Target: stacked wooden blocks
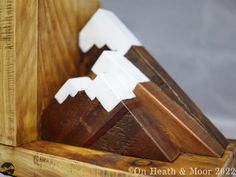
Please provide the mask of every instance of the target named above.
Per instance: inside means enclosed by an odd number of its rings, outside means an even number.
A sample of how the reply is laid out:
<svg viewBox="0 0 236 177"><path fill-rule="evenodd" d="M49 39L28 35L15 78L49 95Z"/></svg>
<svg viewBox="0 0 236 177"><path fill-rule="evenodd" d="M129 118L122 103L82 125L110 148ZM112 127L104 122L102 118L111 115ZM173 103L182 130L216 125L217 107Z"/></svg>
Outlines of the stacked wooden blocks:
<svg viewBox="0 0 236 177"><path fill-rule="evenodd" d="M119 19L111 12L99 8L99 0L1 0L0 5L0 139L0 173L23 177L67 176L104 177L119 176L123 177L148 176L153 172L160 170L164 172L172 169L176 172L176 176L203 176L199 174L190 174L192 168L211 172L209 176L226 176L225 172L216 174L217 169L232 168L235 162L235 146L232 142L227 145L225 138L148 52L141 43ZM181 168L186 169L186 175L182 173ZM160 176L171 176L166 173ZM156 172L151 176L159 176ZM78 33L79 35L79 45L78 49Z"/></svg>
<svg viewBox="0 0 236 177"><path fill-rule="evenodd" d="M44 112L42 119L42 137L47 140L78 146L111 152L125 155L164 161L174 161L181 153L188 153L216 157L221 157L228 143L225 138L167 73L161 66L148 52L139 41L121 21L110 11L99 9L80 32L79 44L82 51L87 55L86 60L90 61L91 71L93 76L93 80L88 77L84 77L69 79L58 92L52 102ZM96 55L90 55L91 50L96 50ZM59 121L58 125L53 123ZM85 61L87 65L89 61Z"/></svg>

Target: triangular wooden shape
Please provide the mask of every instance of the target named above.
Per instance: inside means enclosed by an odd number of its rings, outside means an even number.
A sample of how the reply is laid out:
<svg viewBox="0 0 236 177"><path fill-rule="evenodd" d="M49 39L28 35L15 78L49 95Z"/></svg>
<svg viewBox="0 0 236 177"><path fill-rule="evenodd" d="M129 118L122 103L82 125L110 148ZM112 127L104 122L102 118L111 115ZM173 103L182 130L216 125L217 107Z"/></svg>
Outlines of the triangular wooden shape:
<svg viewBox="0 0 236 177"><path fill-rule="evenodd" d="M228 143L226 139L223 135L211 122L203 113L198 107L188 96L178 85L169 75L163 68L149 53L144 47L134 46L127 52L126 57L147 76L159 87L163 90L163 92L167 95L175 102L185 111L189 114L189 116L198 121L200 125L204 127L206 131L222 145L225 149Z"/></svg>
<svg viewBox="0 0 236 177"><path fill-rule="evenodd" d="M84 53L88 53L92 52L97 54L101 52L104 48L119 52L122 56L120 57L122 58L124 54L128 59L150 79L169 97L171 101L178 105L183 112L187 113L189 119L193 119L206 131L205 136L210 137L217 142L218 149L224 149L228 143L225 137L221 133L209 120L194 103L175 82L167 73L158 63L148 52L142 45L140 41L136 37L118 17L111 11L99 9L90 19L84 27L80 32L79 39L79 44L80 48ZM110 72L111 70L106 67L104 61L102 66L101 64L99 69L95 71L92 69L96 74L100 74L102 69L102 72ZM93 55L89 60L92 63L94 63L98 56ZM122 70L123 73L127 71L123 69L120 65L118 70ZM100 52L95 52L97 47L101 49L96 50ZM217 155L219 156L222 154L218 152ZM114 62L116 66L118 64ZM116 67L112 68L116 70ZM186 128L190 128L187 125ZM106 60L107 62L110 60Z"/></svg>
<svg viewBox="0 0 236 177"><path fill-rule="evenodd" d="M202 133L204 132L204 136L207 137L204 142L193 143L197 148L196 150L192 150L195 148L183 147L184 143L176 143L179 144L183 144L180 148L183 152L193 153L201 155L206 155L220 157L222 154L224 149L228 143L226 139L222 134L210 121L201 111L196 105L185 93L175 82L168 74L152 56L146 51L144 47L133 46L126 55L127 58L148 77L152 80L152 81L161 91L165 95L166 95L169 100L173 104L178 107L179 110L184 113L186 117L191 120L193 124L200 128ZM93 65L96 61L99 56L95 55L91 56L85 54L92 64ZM102 49L94 47L90 50L93 50L93 53L102 53ZM204 148L200 148L204 143L208 150L204 151ZM191 141L189 141L187 145L191 145ZM176 144L175 140L172 137L172 142L173 140ZM183 134L182 137L187 136ZM162 125L165 127L168 125ZM212 142L209 141L211 138Z"/></svg>
<svg viewBox="0 0 236 177"><path fill-rule="evenodd" d="M186 152L194 154L219 157L224 153L224 149L214 137L210 136L208 132L196 120L191 117L178 105L174 102L154 83L150 82L146 83L138 84L134 92L135 92L137 98L142 104L145 108L152 116L152 118L156 120L165 130L169 134L169 138L180 148L182 152Z"/></svg>
<svg viewBox="0 0 236 177"><path fill-rule="evenodd" d="M176 159L180 153L179 148L171 142L166 134L161 127L157 123L153 123L152 118L145 110L136 98L134 99L122 101L115 109L110 112L107 112L96 99L92 101L87 97L86 93L82 91L78 93L74 98L70 97L66 99L64 103L60 104L54 99L43 113L41 127L42 138L46 140L58 142L72 145L86 147L131 156L166 161L172 161Z"/></svg>

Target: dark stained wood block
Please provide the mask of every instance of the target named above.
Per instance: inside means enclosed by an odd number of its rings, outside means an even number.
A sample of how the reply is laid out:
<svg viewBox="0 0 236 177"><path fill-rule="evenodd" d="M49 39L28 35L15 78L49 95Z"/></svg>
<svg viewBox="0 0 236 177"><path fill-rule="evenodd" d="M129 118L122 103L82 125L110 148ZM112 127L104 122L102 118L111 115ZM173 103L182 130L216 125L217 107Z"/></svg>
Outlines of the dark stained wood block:
<svg viewBox="0 0 236 177"><path fill-rule="evenodd" d="M187 153L217 157L221 157L227 144L227 140L225 138L200 110L195 104L184 92L158 63L143 47L137 47L133 46L125 56L148 77L151 79L151 83L138 84L135 90L137 98L123 101L110 112L107 112L97 100L90 101L85 92L79 92L74 98L70 97L60 106L55 99L43 113L42 119L41 130L43 139L72 145L79 146L131 156L158 160L169 161L175 160L181 151ZM101 50L94 46L88 53L83 54L82 67L88 71L93 65L101 53L105 50L110 50L105 45ZM90 74L81 70L81 74Z"/></svg>
<svg viewBox="0 0 236 177"><path fill-rule="evenodd" d="M228 143L226 139L223 135L211 122L203 113L198 107L187 95L169 75L163 68L149 53L144 47L134 46L127 52L126 57L147 76L159 87L163 90L166 95L167 95L183 109L189 116L198 121L198 122L201 126L205 128L206 131L222 145L225 149Z"/></svg>
<svg viewBox="0 0 236 177"><path fill-rule="evenodd" d="M172 161L176 159L180 153L179 148L170 141L167 135L163 130L144 109L137 99L126 100L122 102L114 109L110 112L107 112L96 99L91 101L84 92L79 92L74 98L70 97L66 99L64 103L60 104L54 99L43 113L41 127L42 138L46 140L95 149L131 156L166 161Z"/></svg>
<svg viewBox="0 0 236 177"><path fill-rule="evenodd" d="M195 103L191 99L179 86L170 76L158 62L151 55L144 47L140 46L134 46L127 52L126 56L129 60L157 85L159 87L163 90L166 95L167 95L175 102L185 111L193 118L203 127L204 127L206 131L222 145L222 147L226 148L228 141L224 136L215 126L205 115ZM87 64L92 67L92 66L96 61L100 54L105 50L109 50L110 49L106 46L100 49L94 46L90 51L82 55L86 56L86 60L91 64Z"/></svg>
<svg viewBox="0 0 236 177"><path fill-rule="evenodd" d="M177 104L168 97L157 85L152 82L148 82L146 83L138 84L134 91L136 95L138 100L142 103L145 108L147 112L149 112L156 121L153 122L158 123L165 129L169 136L172 141L184 152L201 155L221 157L224 151L224 149L219 142L206 131L204 127L201 126L198 122L182 109L182 107Z"/></svg>
<svg viewBox="0 0 236 177"><path fill-rule="evenodd" d="M54 99L48 107L44 111L42 117L42 139L58 142L62 142L68 144L79 146L86 145L92 138L98 134L99 130L103 129L107 126L109 121L114 121L116 117L118 119L123 116L128 111L119 104L113 112L109 114L100 104L96 99L92 101L88 98L85 92L80 92L74 97L68 97L63 104L60 104Z"/></svg>
<svg viewBox="0 0 236 177"><path fill-rule="evenodd" d="M79 75L82 76L86 75L90 75L91 73L87 71L90 71L92 67L95 63L98 58L102 53L103 51L108 50L110 49L106 46L105 46L100 49L99 49L95 46L94 46L86 53L82 53L84 52L80 51L80 55L81 59L79 69Z"/></svg>
<svg viewBox="0 0 236 177"><path fill-rule="evenodd" d="M223 148L226 148L228 141L224 136L214 125L191 99L179 86L169 75L164 69L151 55L144 47L140 46L132 46L125 56L138 68L158 86L169 98L180 106L189 116L197 121L210 135L220 143ZM105 50L110 50L107 46L102 47L104 48L98 49L95 45L90 51L82 55L86 56L86 61L88 61L88 66L92 67L92 66L96 61L100 54Z"/></svg>

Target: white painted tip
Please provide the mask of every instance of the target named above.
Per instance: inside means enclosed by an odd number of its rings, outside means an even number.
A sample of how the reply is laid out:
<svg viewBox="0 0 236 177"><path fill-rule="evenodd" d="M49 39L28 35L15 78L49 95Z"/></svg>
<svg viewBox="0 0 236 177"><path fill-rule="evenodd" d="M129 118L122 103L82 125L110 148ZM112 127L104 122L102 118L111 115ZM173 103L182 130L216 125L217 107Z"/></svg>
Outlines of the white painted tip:
<svg viewBox="0 0 236 177"><path fill-rule="evenodd" d="M147 82L151 80L144 74L126 58L126 57L119 53L114 51L104 51L98 59L92 68L92 71L97 75L101 74L102 73L106 73L117 72L124 82L126 82L127 87L131 90L134 90L138 83Z"/></svg>
<svg viewBox="0 0 236 177"><path fill-rule="evenodd" d="M98 100L106 111L109 112L113 110L122 100L130 99L135 97L135 95L132 90L130 90L120 74L116 72L111 72L113 73L108 73L100 74L93 80L88 79L90 78L85 77L70 79L64 84L58 92L55 97L59 104L62 104L69 95L74 96L80 91L85 91L85 92L90 99L91 100L97 98Z"/></svg>
<svg viewBox="0 0 236 177"><path fill-rule="evenodd" d="M95 96L107 112L109 112L113 110L122 100L130 99L135 97L134 93L126 86L126 84L119 75L118 73L108 73L104 74L99 74L95 79L91 85L85 90L88 95L95 92Z"/></svg>
<svg viewBox="0 0 236 177"><path fill-rule="evenodd" d="M110 112L123 100L131 99L135 97L133 91L138 83L147 82L151 80L146 76L125 57L121 53L113 51L104 51L95 64L92 68L92 71L98 76L94 80L90 80L90 78L86 77L82 77L78 78L70 79L65 83L55 96L56 100L61 104L70 94L73 98L79 91L84 91L91 100L97 98L106 111Z"/></svg>
<svg viewBox="0 0 236 177"><path fill-rule="evenodd" d="M123 54L127 53L131 46L135 45L137 46L141 46L141 44L137 38L134 35L121 21L113 12L106 10L102 9L98 9L85 26L81 31L79 35L79 45L81 49L84 53L88 51L92 48L93 45L95 45L99 48L101 48L106 45L108 46L110 50L114 50L119 52Z"/></svg>
<svg viewBox="0 0 236 177"><path fill-rule="evenodd" d="M73 97L80 91L82 91L86 89L91 83L92 82L90 78L88 77L80 77L76 78L73 78L66 81L66 82L60 89L55 96L55 98L58 102L58 103L62 104L66 99L69 95Z"/></svg>

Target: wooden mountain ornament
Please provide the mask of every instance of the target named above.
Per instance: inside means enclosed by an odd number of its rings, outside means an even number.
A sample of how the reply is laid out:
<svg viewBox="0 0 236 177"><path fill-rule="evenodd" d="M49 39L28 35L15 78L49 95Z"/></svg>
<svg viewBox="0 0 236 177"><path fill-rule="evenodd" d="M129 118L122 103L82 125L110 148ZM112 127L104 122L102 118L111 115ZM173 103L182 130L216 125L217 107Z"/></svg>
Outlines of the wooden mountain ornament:
<svg viewBox="0 0 236 177"><path fill-rule="evenodd" d="M120 154L145 158L152 159L158 159L164 161L172 161L176 159L180 153L179 148L169 140L167 135L158 124L154 124L152 118L135 97L134 93L128 89L134 84L135 80L126 85L123 76L118 73L99 74L92 82L86 77L70 79L63 86L56 95L54 100L43 113L42 120L42 137L47 140L59 142L73 145L86 147ZM135 74L138 81L148 81L148 79L137 70ZM58 122L56 125L52 122Z"/></svg>
<svg viewBox="0 0 236 177"><path fill-rule="evenodd" d="M145 109L140 105L136 99L122 101L118 106L110 112L106 111L97 99L91 101L84 91L78 93L75 97L70 97L66 99L67 100L60 105L55 99L44 112L42 119L42 137L47 140L78 146L126 155L149 159L156 159L164 161L172 161L176 159L180 153L179 149L168 138L168 137L158 124L154 124L151 122L150 115L141 110Z"/></svg>
<svg viewBox="0 0 236 177"><path fill-rule="evenodd" d="M147 76L153 82L173 101L179 106L188 114L191 119L195 119L210 136L214 139L219 143L224 150L228 143L226 139L222 134L210 121L202 112L196 105L185 93L168 74L162 67L149 53L141 44L129 30L122 23L115 15L110 12L103 10L96 12L101 14L96 18L96 14L92 17L88 23L82 30L80 34L80 48L89 59L93 65L96 61L98 56L94 55L90 55L89 48L92 51L99 51L100 54L104 48L108 49L118 51L124 54L128 60L129 60ZM103 36L106 34L101 32L96 32L96 37L92 38L90 34L90 27L96 28L98 26L106 26L107 29L114 29L114 31L110 31L110 33L114 33L113 38L109 38L107 41ZM102 12L104 17L104 18L111 19L118 22L116 24L112 23L105 22L99 19ZM117 44L115 35L118 30L120 36L118 41L119 45ZM106 46L100 49L93 46ZM121 45L125 46L121 51L120 47ZM88 55L85 54L89 51Z"/></svg>
<svg viewBox="0 0 236 177"><path fill-rule="evenodd" d="M47 140L52 140L63 143L97 149L125 155L169 161L175 160L178 156L180 152L219 157L222 155L227 144L226 139L204 115L191 100L165 71L141 45L134 35L123 25L115 15L108 11L99 9L80 33L80 46L82 51L85 52L92 48L90 56L93 58L85 57L93 62L83 61L87 65L97 77L93 80L87 77L69 79L58 92L54 100L43 113L42 124L42 137ZM98 50L92 46L104 47L100 50ZM115 50L114 52L110 51L101 52L106 49ZM108 25L106 29L110 32L104 32L104 26ZM92 34L91 29L97 29ZM59 124L52 124L57 121Z"/></svg>
<svg viewBox="0 0 236 177"><path fill-rule="evenodd" d="M172 161L176 159L181 151L194 154L220 157L224 151L224 147L201 126L198 121L189 116L179 105L166 95L164 91L160 89L158 85L153 82L125 57L121 53L113 51L104 51L92 68L92 71L98 76L93 80L87 77L69 79L57 93L54 100L43 113L42 124L42 137L47 140L53 140L57 142L97 149L125 155L165 161ZM60 123L52 125L56 120Z"/></svg>
<svg viewBox="0 0 236 177"><path fill-rule="evenodd" d="M155 83L156 83L159 88L171 99L183 109L191 118L196 120L200 125L204 127L205 130L209 132L210 135L214 138L220 143L222 147L226 147L228 143L226 139L223 135L210 121L202 112L198 107L187 95L169 75L163 68L149 53L144 47L140 46L134 46L130 48L130 50L126 53L126 57L137 67Z"/></svg>
<svg viewBox="0 0 236 177"><path fill-rule="evenodd" d="M95 55L90 55L90 51L91 52L98 54L104 49L108 49L118 51L122 53L138 68L167 95L187 113L191 118L196 120L212 137L218 141L224 149L228 143L226 139L222 134L210 121L202 112L196 105L185 93L178 85L168 74L162 67L149 53L142 45L139 41L117 17L111 12L102 9L97 11L80 33L80 48L84 53L88 52L88 55L85 54L91 63L94 64L99 56ZM107 37L105 32L101 30L96 31L91 34L91 28L100 28L102 27L109 30L110 38ZM102 20L101 18L105 19L107 20ZM95 46L99 48L93 47Z"/></svg>
<svg viewBox="0 0 236 177"><path fill-rule="evenodd" d="M111 52L105 51L99 58L91 70L98 75L105 72L110 72L115 71L119 72L119 75L125 74L124 80L127 78L126 85L131 85L130 88L132 90L137 90L137 92L134 91L136 96L140 100L152 101L152 104L147 105L145 104L149 102L143 102L144 106L147 106L150 113L154 110L160 114L158 115L153 115L156 119L158 123L162 125L166 132L170 132L170 137L174 142L177 138L179 142L175 142L175 144L179 144L180 149L184 152L197 153L197 154L206 155L219 156L223 153L224 149L202 126L200 126L198 122L190 117L182 108L166 96L161 89L150 81L146 80L146 83L151 83L148 85L153 85L153 87L139 87L141 83L134 82L133 86L131 81L139 77L135 73L135 67L132 63L127 60L127 58L115 52ZM185 129L189 132L186 134L175 128L179 125ZM169 120L172 124L177 118L177 125L171 126L171 124L169 125ZM209 150L205 151L200 150L201 145L206 146L204 147ZM183 136L190 137L188 142L182 138ZM190 147L194 144L196 144L198 150L194 150L195 148ZM154 106L155 100L160 103L156 107ZM167 117L171 118L167 121L165 121ZM158 108L162 108L163 106L163 110L159 110ZM150 94L145 95L146 91ZM170 111L170 114L165 114ZM135 87L136 87L141 89L135 89ZM196 143L197 140L200 144ZM131 70L133 72L127 72ZM154 94L158 92L160 94ZM161 94L164 97L160 97ZM105 67L108 65L110 67ZM205 141L203 139L206 137ZM132 78L129 77L132 75ZM188 135L191 134L191 136Z"/></svg>
<svg viewBox="0 0 236 177"><path fill-rule="evenodd" d="M91 0L6 0L0 2L0 92L0 174L8 172L8 165L13 176L36 177L74 177L83 176L87 177L136 176L150 176L152 169L167 171L171 169L175 169L177 176L189 176L191 168L211 171L210 176L215 177L222 177L226 174L217 175L214 170L231 168L235 163L235 143L232 142L224 149L227 142L221 134L208 120L196 106L167 74L125 25L111 12L99 8L99 0ZM132 173L132 167L139 169L147 174L140 175ZM186 169L186 175L180 173L183 167ZM79 48L77 38L79 33ZM170 175L160 175L166 177Z"/></svg>

